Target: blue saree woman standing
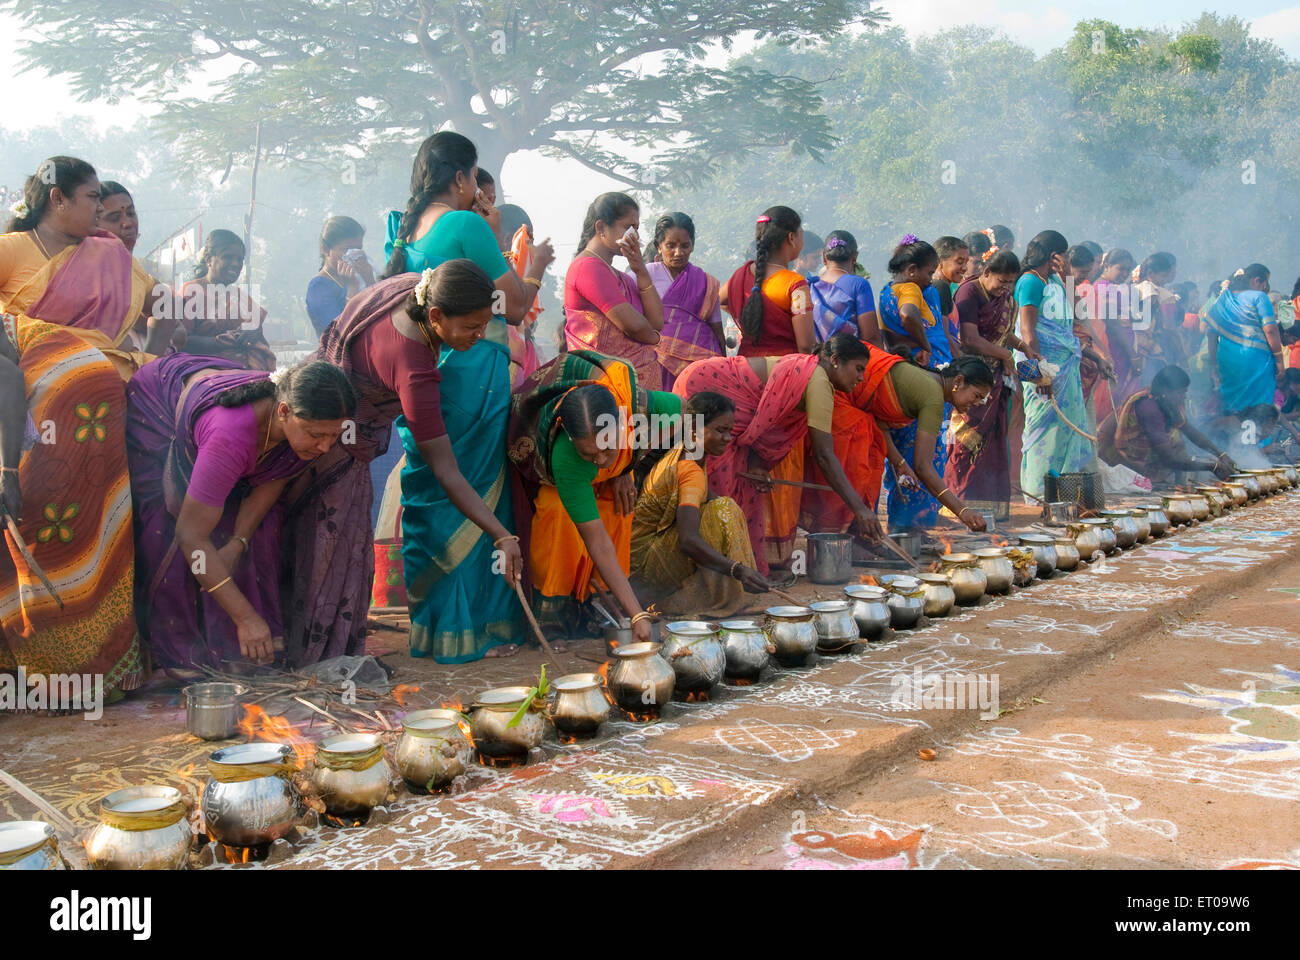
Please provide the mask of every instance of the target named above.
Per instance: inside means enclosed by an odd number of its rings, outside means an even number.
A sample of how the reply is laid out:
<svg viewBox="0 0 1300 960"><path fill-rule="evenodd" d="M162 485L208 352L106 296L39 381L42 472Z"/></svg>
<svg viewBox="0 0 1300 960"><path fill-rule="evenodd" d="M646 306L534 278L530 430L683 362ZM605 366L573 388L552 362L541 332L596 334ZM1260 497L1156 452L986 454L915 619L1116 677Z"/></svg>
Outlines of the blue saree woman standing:
<svg viewBox="0 0 1300 960"><path fill-rule="evenodd" d="M1252 406L1273 404L1279 376L1285 367L1277 319L1268 296L1270 273L1263 264L1251 264L1232 277L1226 290L1202 313L1208 327L1208 349L1212 376L1218 377L1224 412L1239 412Z"/></svg>
<svg viewBox="0 0 1300 960"><path fill-rule="evenodd" d="M514 653L524 632L523 617L516 595L494 567L494 543L453 505L419 450L403 416L394 421L406 455L401 475L403 571L411 621L410 654L444 663L459 663ZM457 134L446 132L432 135L421 147L412 174L412 195L405 212L390 214L385 252L390 257L386 274L425 270L457 257L472 260L493 279L505 302L504 313L518 323L533 303L543 271L553 258L547 243L534 248L532 274L522 280L504 260L491 224L500 215L479 193L476 183L477 156L472 142ZM466 351L443 350L437 366L442 378L442 417L461 473L506 529L515 533L513 508L506 455L511 389L506 321L496 315L478 343Z"/></svg>
<svg viewBox="0 0 1300 960"><path fill-rule="evenodd" d="M1080 432L1087 426L1087 413L1083 397L1080 364L1083 349L1073 331L1074 311L1060 277L1067 268L1066 253L1069 244L1059 232L1048 230L1037 235L1029 243L1022 266L1025 271L1016 284L1014 298L1019 307L1018 334L1024 346L1058 368L1046 398L1032 384L1022 383L1025 412L1020 483L1025 493L1042 498L1047 473L1065 474L1086 470L1096 455L1091 441ZM1015 351L1016 362L1027 360L1025 352Z"/></svg>
<svg viewBox="0 0 1300 960"><path fill-rule="evenodd" d="M933 371L947 365L954 357L948 329L948 318L943 315L938 292L931 282L939 263L938 254L931 245L909 233L895 250L889 264L893 280L883 286L878 300L881 324L887 341L895 346L907 346L913 362ZM884 481L888 522L891 531L935 527L942 505L929 491L912 483L911 478L901 481L891 462L886 462ZM890 438L905 463L912 464L918 423L914 420L903 427L890 430ZM945 406L942 428L936 437L932 463L938 476L944 476L947 460L947 426L951 411Z"/></svg>

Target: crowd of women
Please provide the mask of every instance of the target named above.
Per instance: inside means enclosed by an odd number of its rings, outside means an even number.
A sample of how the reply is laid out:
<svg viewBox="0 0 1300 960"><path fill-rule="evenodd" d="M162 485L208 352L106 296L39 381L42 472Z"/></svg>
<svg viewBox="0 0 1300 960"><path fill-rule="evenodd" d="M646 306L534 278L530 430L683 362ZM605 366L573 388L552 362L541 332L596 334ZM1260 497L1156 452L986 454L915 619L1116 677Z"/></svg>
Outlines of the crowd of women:
<svg viewBox="0 0 1300 960"><path fill-rule="evenodd" d="M753 594L791 583L797 531L856 531L868 544L882 538L881 497L890 531L932 527L945 516L975 531L1008 514L1013 496L1042 497L1046 477L1120 464L1163 481L1184 472L1232 470L1232 424L1250 419L1275 452L1296 436L1300 372L1288 373L1283 348L1297 340L1280 320L1267 268L1253 263L1217 285L1202 305L1164 252L1143 259L1043 230L1018 258L1010 231L1000 226L928 242L908 234L890 254L887 279L873 289L852 233L834 229L810 251L799 213L774 205L756 218L751 258L722 282L692 262L697 228L685 212L662 214L643 244L641 207L626 193L603 193L589 206L564 288L561 354L539 364L537 297L555 254L520 207L496 204L496 186L466 137L442 131L419 147L406 204L387 219L383 269L365 259L363 225L344 215L327 220L305 306L321 340L311 359L277 373L259 307L238 283L246 251L235 233L210 231L194 278L176 290L157 285L132 255L140 227L130 193L75 157L42 162L0 243L0 489L8 530L0 561L0 671L101 673L112 692L238 663L301 665L363 650L373 592L382 579L409 607L411 655L452 663L512 654L525 639L523 604L569 637L588 634L600 604L648 639L650 610L714 617L732 614ZM1193 458L1183 437L1213 456Z"/></svg>

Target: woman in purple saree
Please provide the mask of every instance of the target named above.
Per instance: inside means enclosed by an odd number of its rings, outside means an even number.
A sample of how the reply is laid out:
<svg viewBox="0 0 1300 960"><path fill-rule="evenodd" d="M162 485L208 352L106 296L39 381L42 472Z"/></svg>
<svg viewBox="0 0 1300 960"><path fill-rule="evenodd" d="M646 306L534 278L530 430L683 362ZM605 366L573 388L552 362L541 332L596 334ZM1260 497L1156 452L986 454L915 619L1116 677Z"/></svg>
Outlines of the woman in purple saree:
<svg viewBox="0 0 1300 960"><path fill-rule="evenodd" d="M656 222L652 246L646 251L647 271L662 301L664 322L656 349L664 374L664 390L671 390L679 373L692 362L726 354L719 295L720 281L689 261L695 243L695 226L688 214L676 212L663 215Z"/></svg>
<svg viewBox="0 0 1300 960"><path fill-rule="evenodd" d="M288 481L335 444L356 407L352 388L338 367L312 362L289 370L275 384L266 373L245 370L226 359L179 353L146 364L128 383L127 449L135 504L137 617L158 665L184 674L202 666L220 667L239 658L268 663L283 632L279 591L282 511L278 501Z"/></svg>

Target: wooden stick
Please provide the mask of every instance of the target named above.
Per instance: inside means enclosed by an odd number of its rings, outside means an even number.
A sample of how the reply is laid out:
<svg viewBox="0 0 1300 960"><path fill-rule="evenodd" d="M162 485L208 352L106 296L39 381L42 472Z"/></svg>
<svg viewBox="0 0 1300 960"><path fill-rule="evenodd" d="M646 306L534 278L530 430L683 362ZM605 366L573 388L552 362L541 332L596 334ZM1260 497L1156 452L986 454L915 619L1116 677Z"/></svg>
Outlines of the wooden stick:
<svg viewBox="0 0 1300 960"><path fill-rule="evenodd" d="M345 725L333 715L321 708L298 696L294 696L292 699L328 719L345 732L350 733L354 731Z"/></svg>
<svg viewBox="0 0 1300 960"><path fill-rule="evenodd" d="M794 597L790 594L780 589L773 588L769 591L773 593L790 604L803 607L807 606L807 603Z"/></svg>
<svg viewBox="0 0 1300 960"><path fill-rule="evenodd" d="M552 662L560 671L560 675L564 675L566 669L559 661L550 645L543 634L531 610L531 606L525 596L521 584L516 581L515 590L528 621L535 635L545 652Z"/></svg>
<svg viewBox="0 0 1300 960"><path fill-rule="evenodd" d="M28 568L41 582L54 599L60 609L64 609L64 602L30 551L14 519L3 505L0 505L0 511L3 515L8 531Z"/></svg>
<svg viewBox="0 0 1300 960"><path fill-rule="evenodd" d="M790 486L811 490L826 492L835 492L833 488L826 485L768 477L766 478L753 474L741 473L740 476L759 483L767 482L772 484Z"/></svg>
<svg viewBox="0 0 1300 960"><path fill-rule="evenodd" d="M59 852L73 869L86 869L88 865L84 856L80 839L81 829L60 811L7 771L0 769L0 782L9 787L30 803L51 820L55 829L65 835L66 843L61 846Z"/></svg>
<svg viewBox="0 0 1300 960"><path fill-rule="evenodd" d="M910 565L914 569L921 569L918 561L888 536L882 537L882 542L898 556Z"/></svg>

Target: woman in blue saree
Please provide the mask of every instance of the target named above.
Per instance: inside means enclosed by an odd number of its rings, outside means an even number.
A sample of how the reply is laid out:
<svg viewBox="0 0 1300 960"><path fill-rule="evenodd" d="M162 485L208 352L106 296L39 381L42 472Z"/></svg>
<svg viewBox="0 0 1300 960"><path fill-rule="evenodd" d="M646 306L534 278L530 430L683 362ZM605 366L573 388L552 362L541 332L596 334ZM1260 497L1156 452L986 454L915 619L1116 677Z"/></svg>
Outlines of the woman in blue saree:
<svg viewBox="0 0 1300 960"><path fill-rule="evenodd" d="M1082 348L1074 332L1074 309L1061 278L1068 266L1066 253L1070 245L1058 231L1047 230L1034 237L1028 245L1023 263L1024 271L1016 285L1013 297L1019 308L1017 332L1024 347L1058 369L1049 388L1040 388L1028 383L1022 383L1025 413L1020 484L1025 493L1042 498L1046 475L1085 471L1096 455L1091 441L1080 431L1088 425L1080 368ZM1027 360L1025 352L1015 351L1016 362Z"/></svg>
<svg viewBox="0 0 1300 960"><path fill-rule="evenodd" d="M1254 263L1236 273L1229 282L1227 288L1203 314L1208 328L1207 343L1212 376L1217 376L1224 412L1237 412L1252 406L1273 404L1278 381L1285 367L1278 322L1268 296L1270 272L1263 264Z"/></svg>
<svg viewBox="0 0 1300 960"><path fill-rule="evenodd" d="M406 455L401 475L403 572L411 622L410 649L413 657L432 657L439 663L459 663L515 653L524 632L522 611L515 595L494 564L496 546L454 506L421 455L403 416L394 421ZM470 140L445 131L427 139L417 155L412 176L412 196L404 212L390 214L385 252L389 259L386 275L435 267L449 259L469 258L493 278L510 322L518 324L531 306L552 254L548 243L534 247L529 275L523 278L510 269L500 250L492 223L500 215L476 186L477 153ZM506 453L511 388L506 320L496 315L475 347L459 352L444 350L439 358L443 420L461 473L512 535L515 529Z"/></svg>
<svg viewBox="0 0 1300 960"><path fill-rule="evenodd" d="M939 264L939 256L930 244L910 234L903 238L888 264L893 280L883 286L878 302L882 327L891 346L906 346L913 361L929 370L936 370L952 361L954 353L948 328L949 320L942 313L938 291L931 282ZM888 522L891 532L935 527L938 522L941 504L929 491L915 484L911 476L899 477L891 463L886 463L884 481ZM913 463L918 424L913 421L903 427L890 430L890 439L906 464ZM947 460L947 425L952 410L945 406L943 425L936 438L932 461L937 476L944 476Z"/></svg>

